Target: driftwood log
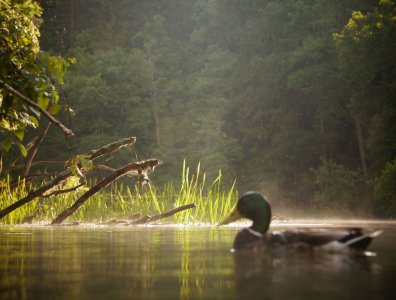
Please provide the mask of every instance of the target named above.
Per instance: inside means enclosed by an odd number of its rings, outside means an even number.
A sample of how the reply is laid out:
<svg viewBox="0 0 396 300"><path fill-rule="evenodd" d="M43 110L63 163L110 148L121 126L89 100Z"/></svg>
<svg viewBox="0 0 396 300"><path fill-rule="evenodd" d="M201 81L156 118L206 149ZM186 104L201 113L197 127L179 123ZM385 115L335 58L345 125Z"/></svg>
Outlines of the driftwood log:
<svg viewBox="0 0 396 300"><path fill-rule="evenodd" d="M102 225L134 225L143 224L156 221L164 218L169 217L177 213L188 209L195 208L197 205L194 203L189 203L191 204L184 205L173 209L163 213L150 216L148 215L143 215L140 213L136 213L131 216L128 217L128 219L132 219L131 221L129 220L121 220L113 219L104 223L99 224Z"/></svg>
<svg viewBox="0 0 396 300"><path fill-rule="evenodd" d="M166 212L159 214L151 216L143 216L135 220L131 221L128 225L130 224L133 225L147 223L156 221L173 215L177 213L191 208L195 208L197 206L195 203L192 203L178 207Z"/></svg>
<svg viewBox="0 0 396 300"><path fill-rule="evenodd" d="M39 188L31 192L25 197L19 200L7 207L0 211L0 219L1 219L16 209L22 206L39 197L42 197L50 193L54 190L59 186L66 182L66 180L76 175L73 170L76 169L80 170L81 166L78 162L77 165L73 165L69 166L61 172L46 184ZM84 155L89 160L93 161L104 155L115 152L123 147L135 145L136 140L135 136L129 138L125 138L116 142L106 145L96 150L93 150Z"/></svg>

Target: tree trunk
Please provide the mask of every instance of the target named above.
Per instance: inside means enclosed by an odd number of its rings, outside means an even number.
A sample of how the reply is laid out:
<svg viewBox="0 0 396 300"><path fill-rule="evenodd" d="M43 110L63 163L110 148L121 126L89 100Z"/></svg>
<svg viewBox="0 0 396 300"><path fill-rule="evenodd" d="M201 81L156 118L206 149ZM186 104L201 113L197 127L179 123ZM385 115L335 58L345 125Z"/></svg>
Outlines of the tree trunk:
<svg viewBox="0 0 396 300"><path fill-rule="evenodd" d="M355 118L355 122L357 138L361 165L362 171L364 178L367 178L367 164L365 151L364 144L363 132L360 120L357 118Z"/></svg>

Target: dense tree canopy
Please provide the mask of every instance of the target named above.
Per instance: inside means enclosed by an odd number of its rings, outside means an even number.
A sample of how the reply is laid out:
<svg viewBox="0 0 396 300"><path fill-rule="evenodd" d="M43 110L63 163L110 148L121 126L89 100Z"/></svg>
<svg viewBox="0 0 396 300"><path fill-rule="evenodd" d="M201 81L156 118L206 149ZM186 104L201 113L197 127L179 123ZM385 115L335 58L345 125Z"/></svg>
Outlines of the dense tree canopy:
<svg viewBox="0 0 396 300"><path fill-rule="evenodd" d="M39 38L40 34L38 27L42 10L37 3L27 0L15 1L5 0L0 2L0 88L0 154L9 152L12 145L16 145L25 157L27 153L23 141L27 127L38 128L40 113L46 111L50 114L57 114L62 107L58 102L59 96L56 85L63 83L64 74L69 62L58 56L52 56L40 51ZM18 93L32 101L34 107L22 99Z"/></svg>
<svg viewBox="0 0 396 300"><path fill-rule="evenodd" d="M77 58L77 64L72 67L65 80L65 88L75 112L73 123L76 139L73 150L79 153L120 137L135 135L139 138L138 149L124 153L126 161L131 155L141 157L156 156L166 161L155 180L158 184L177 179L184 159L192 166L200 162L209 175L215 175L220 168L228 181L236 178L239 189L259 189L281 203L293 205L355 207L394 217L396 200L390 182L396 172L396 108L395 104L396 74L396 6L393 0L338 1L316 0L266 1L248 0L223 1L213 0L187 1L176 0L160 1L103 0L99 1L72 1L42 0L41 4L44 10L41 42L45 50ZM53 137L48 142L42 156L62 157L64 144ZM38 99L42 89L29 96ZM38 5L34 5L33 15L39 15ZM35 28L28 39L38 36ZM13 59L6 57L1 67Z"/></svg>

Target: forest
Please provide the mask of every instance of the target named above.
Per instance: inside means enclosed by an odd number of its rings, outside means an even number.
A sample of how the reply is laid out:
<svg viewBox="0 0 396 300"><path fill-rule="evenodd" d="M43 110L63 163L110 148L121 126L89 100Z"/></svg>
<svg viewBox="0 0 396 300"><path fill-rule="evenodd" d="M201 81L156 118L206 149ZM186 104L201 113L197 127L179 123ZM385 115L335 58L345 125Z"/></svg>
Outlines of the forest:
<svg viewBox="0 0 396 300"><path fill-rule="evenodd" d="M306 210L325 209L372 217L395 218L396 211L396 0L169 0L163 1L111 0L0 0L0 124L1 178L3 187L27 172L15 166L29 160L29 141L46 133L32 163L30 174L55 170L55 164L41 164L37 162L64 162L75 156L128 137L137 137L136 146L123 150L108 162L117 168L130 162L153 158L161 159L163 163L150 177L151 183L158 188L180 183L187 163L197 174L204 172L209 180L215 180L220 175L225 186L234 184L237 191L257 190L263 192L278 207ZM66 138L56 125L49 128L45 115L10 92L4 86L11 87L29 98L66 127ZM109 172L100 168L92 173L95 178L103 178ZM133 186L134 182L128 179L123 183Z"/></svg>

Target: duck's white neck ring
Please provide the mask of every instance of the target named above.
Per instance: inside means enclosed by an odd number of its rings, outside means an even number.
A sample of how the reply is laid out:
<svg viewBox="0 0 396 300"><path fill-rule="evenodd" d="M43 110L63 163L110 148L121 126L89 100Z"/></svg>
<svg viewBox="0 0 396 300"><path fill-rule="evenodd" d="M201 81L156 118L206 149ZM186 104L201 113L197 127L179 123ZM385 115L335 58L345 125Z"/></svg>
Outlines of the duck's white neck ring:
<svg viewBox="0 0 396 300"><path fill-rule="evenodd" d="M261 233L250 228L246 228L250 233L258 237L262 238L264 235Z"/></svg>

